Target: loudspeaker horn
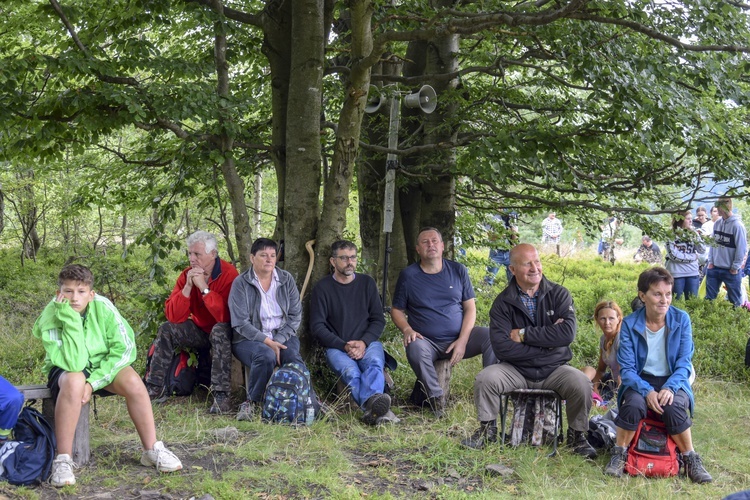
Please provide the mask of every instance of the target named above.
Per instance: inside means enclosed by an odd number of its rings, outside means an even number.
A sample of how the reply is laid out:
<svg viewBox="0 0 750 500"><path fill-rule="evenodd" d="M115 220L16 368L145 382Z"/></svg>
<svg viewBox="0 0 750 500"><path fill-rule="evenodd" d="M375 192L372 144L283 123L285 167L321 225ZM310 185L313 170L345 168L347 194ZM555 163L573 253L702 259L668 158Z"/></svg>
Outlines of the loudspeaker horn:
<svg viewBox="0 0 750 500"><path fill-rule="evenodd" d="M437 102L435 89L428 85L423 85L417 93L413 93L405 96L404 101L405 105L409 108L420 108L424 113L429 114L435 110Z"/></svg>
<svg viewBox="0 0 750 500"><path fill-rule="evenodd" d="M378 87L375 85L370 85L368 95L368 99L364 111L367 113L374 113L382 106L385 101L383 97L380 93Z"/></svg>

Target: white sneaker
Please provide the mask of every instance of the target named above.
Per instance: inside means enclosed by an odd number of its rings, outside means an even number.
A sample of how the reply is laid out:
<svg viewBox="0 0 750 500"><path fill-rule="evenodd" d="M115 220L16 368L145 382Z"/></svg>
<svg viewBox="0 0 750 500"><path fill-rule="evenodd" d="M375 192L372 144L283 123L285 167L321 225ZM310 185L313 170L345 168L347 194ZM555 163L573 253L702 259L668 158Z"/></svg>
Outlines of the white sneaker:
<svg viewBox="0 0 750 500"><path fill-rule="evenodd" d="M157 441L154 445L152 450L144 450L141 459L141 464L145 466L154 466L158 472L173 472L182 469L181 461L170 451L165 447L162 441Z"/></svg>
<svg viewBox="0 0 750 500"><path fill-rule="evenodd" d="M73 470L76 466L69 454L59 454L53 461L49 483L56 487L62 487L68 485L75 485L76 479Z"/></svg>

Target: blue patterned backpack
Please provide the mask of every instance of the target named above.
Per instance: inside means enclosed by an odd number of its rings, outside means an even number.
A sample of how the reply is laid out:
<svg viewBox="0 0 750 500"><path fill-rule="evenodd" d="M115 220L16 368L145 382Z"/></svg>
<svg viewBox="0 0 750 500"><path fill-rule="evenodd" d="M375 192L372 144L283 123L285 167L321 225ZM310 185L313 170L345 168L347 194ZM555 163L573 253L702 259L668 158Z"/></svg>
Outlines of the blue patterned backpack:
<svg viewBox="0 0 750 500"><path fill-rule="evenodd" d="M293 362L282 365L271 377L266 387L262 410L262 417L263 421L275 423L284 423L296 425L311 424L317 412L317 397L311 387L309 371L304 364Z"/></svg>

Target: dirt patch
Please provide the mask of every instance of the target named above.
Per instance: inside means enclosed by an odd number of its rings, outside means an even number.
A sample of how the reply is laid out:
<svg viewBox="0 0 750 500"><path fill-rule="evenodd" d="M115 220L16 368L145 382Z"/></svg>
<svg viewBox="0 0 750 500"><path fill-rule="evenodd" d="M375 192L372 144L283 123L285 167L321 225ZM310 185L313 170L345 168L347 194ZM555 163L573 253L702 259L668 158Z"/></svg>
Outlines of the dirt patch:
<svg viewBox="0 0 750 500"><path fill-rule="evenodd" d="M178 473L175 481L169 481L169 475L160 475L152 468L140 465L140 447L132 446L103 445L92 451L91 462L76 471L77 482L75 486L61 489L45 484L32 488L17 488L6 483L0 483L0 498L29 498L52 499L66 498L103 500L144 499L176 499L201 498L204 493L191 491L191 475L204 476L207 471L215 479L220 479L224 473L253 465L262 466L267 464L255 464L207 443L203 444L174 445L169 448L180 457L184 469Z"/></svg>
<svg viewBox="0 0 750 500"><path fill-rule="evenodd" d="M382 495L389 494L395 497L409 497L417 495L432 497L437 496L437 491L442 485L447 485L453 490L459 490L469 493L479 491L483 483L482 476L464 477L451 467L444 471L431 473L422 466L408 457L415 453L421 453L426 450L403 450L396 454L361 453L356 450L348 450L346 454L356 470L348 476L350 481L358 486L359 490Z"/></svg>

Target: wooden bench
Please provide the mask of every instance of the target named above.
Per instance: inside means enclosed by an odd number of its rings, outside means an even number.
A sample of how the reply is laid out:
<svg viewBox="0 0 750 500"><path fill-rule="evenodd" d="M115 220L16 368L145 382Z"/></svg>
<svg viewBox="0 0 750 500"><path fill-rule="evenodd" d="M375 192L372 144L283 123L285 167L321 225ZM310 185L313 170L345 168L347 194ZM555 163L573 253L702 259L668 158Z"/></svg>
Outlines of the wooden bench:
<svg viewBox="0 0 750 500"><path fill-rule="evenodd" d="M90 456L89 412L90 404L88 403L82 407L75 433L72 459L78 465L83 465L89 462ZM54 430L55 422L55 406L52 396L51 390L44 385L25 385L16 387L24 396L24 400L42 400L42 413Z"/></svg>

